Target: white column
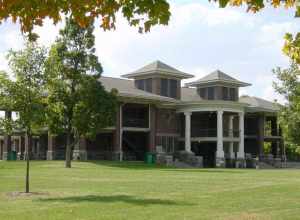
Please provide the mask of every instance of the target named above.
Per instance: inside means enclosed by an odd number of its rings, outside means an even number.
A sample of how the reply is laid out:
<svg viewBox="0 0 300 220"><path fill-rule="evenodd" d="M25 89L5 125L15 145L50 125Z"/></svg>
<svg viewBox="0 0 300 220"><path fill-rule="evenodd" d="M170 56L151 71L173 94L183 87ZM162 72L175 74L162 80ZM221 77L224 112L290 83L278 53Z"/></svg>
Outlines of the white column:
<svg viewBox="0 0 300 220"><path fill-rule="evenodd" d="M238 157L239 159L243 159L245 158L244 145L244 113L242 112L240 113L239 114L239 123L240 135L239 148L238 153Z"/></svg>
<svg viewBox="0 0 300 220"><path fill-rule="evenodd" d="M191 152L191 114L193 113L189 112L186 112L184 113L185 117L185 151L190 152Z"/></svg>
<svg viewBox="0 0 300 220"><path fill-rule="evenodd" d="M123 117L122 106L123 106L121 103L120 108L119 116L120 118L120 135L119 133L120 137L119 150L119 160L122 161L123 161L123 150L122 146L123 140Z"/></svg>
<svg viewBox="0 0 300 220"><path fill-rule="evenodd" d="M229 116L229 137L232 138L233 138L233 122L234 116L230 115L232 116ZM233 145L234 145L233 141L230 141L229 146L229 155L231 159L234 159L235 157L233 149Z"/></svg>
<svg viewBox="0 0 300 220"><path fill-rule="evenodd" d="M223 112L222 110L218 110L217 113L217 150L216 157L219 158L224 158L223 141Z"/></svg>

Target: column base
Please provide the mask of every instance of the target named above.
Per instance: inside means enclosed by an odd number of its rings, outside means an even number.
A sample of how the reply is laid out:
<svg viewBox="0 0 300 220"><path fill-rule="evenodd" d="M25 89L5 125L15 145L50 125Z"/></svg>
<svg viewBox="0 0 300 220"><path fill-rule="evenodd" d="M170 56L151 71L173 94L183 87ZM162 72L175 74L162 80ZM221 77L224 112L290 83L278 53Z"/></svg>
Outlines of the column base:
<svg viewBox="0 0 300 220"><path fill-rule="evenodd" d="M226 166L225 162L225 158L223 157L217 157L216 160L216 167L219 168L225 168L225 164Z"/></svg>
<svg viewBox="0 0 300 220"><path fill-rule="evenodd" d="M9 152L4 152L3 151L2 160L7 160L5 161L9 160L8 156Z"/></svg>
<svg viewBox="0 0 300 220"><path fill-rule="evenodd" d="M236 164L236 168L246 168L246 160L243 158L237 158L235 164Z"/></svg>
<svg viewBox="0 0 300 220"><path fill-rule="evenodd" d="M75 160L86 161L87 159L87 151L85 150L73 150L73 160Z"/></svg>
<svg viewBox="0 0 300 220"><path fill-rule="evenodd" d="M112 160L115 161L120 161L121 153L122 155L122 161L123 159L123 153L121 152L119 152L115 151L117 152L112 152Z"/></svg>
<svg viewBox="0 0 300 220"><path fill-rule="evenodd" d="M45 159L50 160L54 160L55 158L55 152L53 151L47 151L47 158Z"/></svg>

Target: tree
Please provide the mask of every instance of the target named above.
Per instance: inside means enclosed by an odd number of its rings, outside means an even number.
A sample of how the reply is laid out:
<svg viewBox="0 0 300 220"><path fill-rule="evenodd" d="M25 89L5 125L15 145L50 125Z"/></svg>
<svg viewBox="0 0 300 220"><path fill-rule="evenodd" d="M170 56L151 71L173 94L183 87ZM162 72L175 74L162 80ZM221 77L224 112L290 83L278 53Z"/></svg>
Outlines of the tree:
<svg viewBox="0 0 300 220"><path fill-rule="evenodd" d="M2 72L0 78L0 103L7 108L5 109L16 111L18 114L18 119L14 122L10 121L8 127L16 129L16 128L24 130L29 141L33 134L38 134L44 126L45 118L45 103L44 101L45 95L43 91L44 85L44 65L47 52L45 48L39 47L36 43L28 42L27 41L25 49L18 51L10 51L8 55L9 65L14 78L14 80L9 79L8 75ZM29 153L30 141L25 150L26 164L26 187L25 192L29 194L29 171L30 151Z"/></svg>
<svg viewBox="0 0 300 220"><path fill-rule="evenodd" d="M283 134L286 141L296 144L300 146L300 138L299 134L300 124L300 83L298 79L300 73L299 66L293 62L290 67L286 69L279 68L279 67L274 70L279 82L274 84L276 91L284 97L286 101L285 105L281 107L279 121L283 130Z"/></svg>
<svg viewBox="0 0 300 220"><path fill-rule="evenodd" d="M48 105L47 110L48 126L51 132L55 134L66 134L67 139L66 150L66 167L71 168L71 157L72 147L78 142L80 137L93 137L102 128L112 125L116 114L116 109L117 99L114 91L107 93L101 84L98 80L102 72L102 68L95 53L94 42L95 44L95 38L93 34L94 27L92 22L87 27L83 28L78 25L73 18L66 18L66 27L60 31L60 35L53 46L51 48L49 57L47 63L47 77Z"/></svg>
<svg viewBox="0 0 300 220"><path fill-rule="evenodd" d="M266 7L266 3L267 4L274 7L275 8L282 6L286 7L287 8L291 8L295 6L296 6L296 14L297 16L300 9L298 5L296 4L297 2L297 0L271 0L267 1L263 0L208 0L211 1L218 2L220 7L224 8L225 7L229 5L232 6L238 6L246 5L247 7L247 11L257 12Z"/></svg>
<svg viewBox="0 0 300 220"><path fill-rule="evenodd" d="M51 18L55 24L61 20L63 16L67 16L71 14L76 22L82 27L88 26L91 23L97 18L100 18L100 26L105 30L109 30L115 28L116 20L116 16L118 12L126 18L131 26L138 26L140 31L149 31L152 26L158 24L167 24L170 16L169 5L166 0L130 0L104 0L100 1L90 0L76 0L64 1L50 0L46 1L28 0L25 1L21 0L1 0L0 5L0 22L10 17L14 22L20 22L22 32L30 33L35 25L41 26L45 18Z"/></svg>

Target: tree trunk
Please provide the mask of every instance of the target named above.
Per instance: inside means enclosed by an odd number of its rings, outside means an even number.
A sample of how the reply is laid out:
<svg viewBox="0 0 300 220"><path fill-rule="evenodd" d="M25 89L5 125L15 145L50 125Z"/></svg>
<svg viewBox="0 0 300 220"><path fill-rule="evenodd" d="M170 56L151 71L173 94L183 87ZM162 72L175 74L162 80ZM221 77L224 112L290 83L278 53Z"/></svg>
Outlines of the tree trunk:
<svg viewBox="0 0 300 220"><path fill-rule="evenodd" d="M71 168L71 149L72 151L71 147L72 149L71 142L71 136L70 132L67 133L67 137L66 152L66 156L65 167L67 168Z"/></svg>
<svg viewBox="0 0 300 220"><path fill-rule="evenodd" d="M29 193L29 175L30 155L29 150L31 143L31 137L27 132L26 137L27 135L26 139L27 137L27 143L25 144L26 146L26 187L25 192L28 193Z"/></svg>

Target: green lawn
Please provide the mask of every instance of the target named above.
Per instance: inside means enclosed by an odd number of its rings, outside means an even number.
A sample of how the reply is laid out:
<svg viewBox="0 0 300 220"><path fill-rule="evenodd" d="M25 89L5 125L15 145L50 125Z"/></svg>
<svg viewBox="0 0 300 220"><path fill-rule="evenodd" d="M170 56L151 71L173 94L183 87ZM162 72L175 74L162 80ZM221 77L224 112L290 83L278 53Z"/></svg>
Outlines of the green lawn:
<svg viewBox="0 0 300 220"><path fill-rule="evenodd" d="M120 219L128 220L139 219L181 219L239 219L300 219L300 170L259 170L217 169L176 169L147 166L141 163L87 162L73 162L73 169L64 169L64 161L55 161L31 162L31 190L42 194L30 196L12 196L11 193L24 190L24 180L25 162L6 162L0 161L0 220L13 219L43 220L48 219L105 219L109 220Z"/></svg>

